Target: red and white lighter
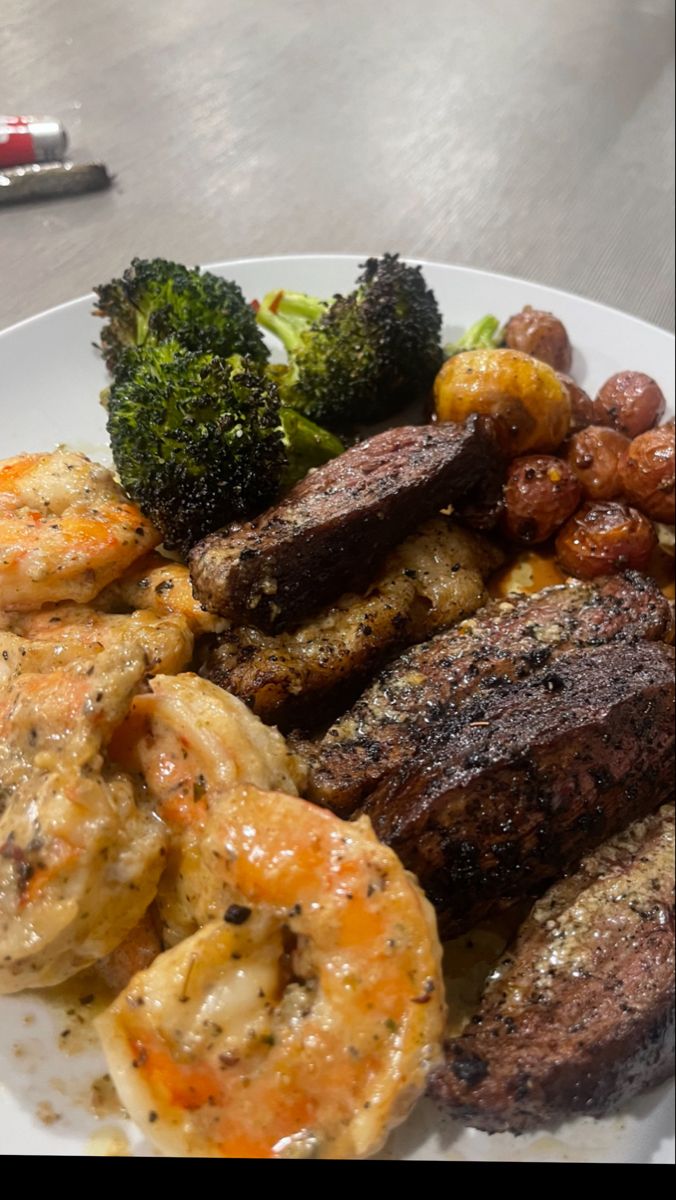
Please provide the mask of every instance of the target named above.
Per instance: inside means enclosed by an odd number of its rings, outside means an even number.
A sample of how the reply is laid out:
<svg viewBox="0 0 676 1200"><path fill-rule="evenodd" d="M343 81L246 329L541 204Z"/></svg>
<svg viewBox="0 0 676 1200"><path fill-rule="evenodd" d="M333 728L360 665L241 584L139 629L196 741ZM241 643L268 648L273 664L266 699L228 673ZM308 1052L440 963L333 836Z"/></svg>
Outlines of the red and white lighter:
<svg viewBox="0 0 676 1200"><path fill-rule="evenodd" d="M0 116L0 169L18 165L56 161L63 160L67 146L67 134L61 122L49 117L17 116Z"/></svg>

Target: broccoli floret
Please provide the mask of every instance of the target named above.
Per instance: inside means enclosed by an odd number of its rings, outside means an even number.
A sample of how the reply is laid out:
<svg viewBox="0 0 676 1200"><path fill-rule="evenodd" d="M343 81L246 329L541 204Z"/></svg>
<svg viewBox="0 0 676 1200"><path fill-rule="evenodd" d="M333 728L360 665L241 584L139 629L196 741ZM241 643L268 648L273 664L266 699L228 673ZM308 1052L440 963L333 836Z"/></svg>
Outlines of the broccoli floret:
<svg viewBox="0 0 676 1200"><path fill-rule="evenodd" d="M115 373L122 353L127 347L142 346L149 340L162 341L173 337L188 350L227 356L239 354L261 362L266 361L268 353L253 311L237 285L212 274L161 259L145 260L135 259L121 277L94 289L98 302L95 314L107 319L101 333L101 349L108 369Z"/></svg>
<svg viewBox="0 0 676 1200"><path fill-rule="evenodd" d="M427 288L420 268L405 264L395 255L367 259L354 292L328 301L284 290L268 294L258 308L258 322L280 338L288 353L288 366L273 368L284 403L332 428L343 429L353 423L367 423L381 420L428 394L444 356L440 345L441 315L433 293Z"/></svg>
<svg viewBox="0 0 676 1200"><path fill-rule="evenodd" d="M115 464L123 487L161 532L167 546L184 552L203 536L234 519L251 516L273 501L281 490L313 467L343 451L340 440L296 414L287 422L275 384L260 365L237 356L228 359L186 350L174 339L125 352L107 398L107 424Z"/></svg>
<svg viewBox="0 0 676 1200"><path fill-rule="evenodd" d="M500 327L498 319L490 314L482 318L469 327L465 332L455 343L449 344L444 347L445 356L449 358L460 352L482 348L496 348L502 345L504 340L504 329Z"/></svg>

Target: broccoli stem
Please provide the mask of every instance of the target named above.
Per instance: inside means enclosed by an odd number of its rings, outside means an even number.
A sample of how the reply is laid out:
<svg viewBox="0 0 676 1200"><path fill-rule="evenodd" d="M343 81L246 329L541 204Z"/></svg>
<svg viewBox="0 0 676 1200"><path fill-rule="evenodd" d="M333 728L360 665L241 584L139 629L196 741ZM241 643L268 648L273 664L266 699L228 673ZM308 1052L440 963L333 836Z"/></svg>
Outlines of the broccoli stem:
<svg viewBox="0 0 676 1200"><path fill-rule="evenodd" d="M293 353L300 343L302 332L325 312L328 306L326 302L303 293L280 290L266 294L257 311L257 321L281 340L287 352Z"/></svg>
<svg viewBox="0 0 676 1200"><path fill-rule="evenodd" d="M287 465L282 478L282 489L287 490L306 475L309 470L342 453L345 447L339 438L314 423L293 409L282 407L280 411L280 419L284 442L287 453Z"/></svg>
<svg viewBox="0 0 676 1200"><path fill-rule="evenodd" d="M145 342L148 335L149 314L142 311L140 308L136 307L136 334L135 345L142 346Z"/></svg>
<svg viewBox="0 0 676 1200"><path fill-rule="evenodd" d="M503 332L497 318L491 315L486 315L469 327L465 332L455 343L449 344L444 347L444 352L447 358L464 351L482 348L497 348L503 341Z"/></svg>

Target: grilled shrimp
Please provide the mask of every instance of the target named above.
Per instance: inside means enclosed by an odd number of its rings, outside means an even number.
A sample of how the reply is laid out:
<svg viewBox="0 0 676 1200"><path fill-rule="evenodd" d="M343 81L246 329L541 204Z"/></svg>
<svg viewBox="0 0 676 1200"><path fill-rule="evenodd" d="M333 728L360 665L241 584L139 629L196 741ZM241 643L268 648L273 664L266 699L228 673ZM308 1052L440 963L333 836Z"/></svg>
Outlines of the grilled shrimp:
<svg viewBox="0 0 676 1200"><path fill-rule="evenodd" d="M140 646L144 654L147 671L153 673L172 673L181 671L191 659L193 650L193 636L185 618L178 614L158 615L152 612L141 611L123 615L100 612L86 605L65 603L50 606L35 613L15 614L9 625L10 630L24 639L37 640L43 645L50 643L62 661L72 661L77 658L91 657L103 650L133 644Z"/></svg>
<svg viewBox="0 0 676 1200"><path fill-rule="evenodd" d="M51 453L23 455L0 462L0 610L32 611L47 603L66 599L86 603L127 568L130 563L157 544L161 537L126 497L109 471L76 452L61 448Z"/></svg>
<svg viewBox="0 0 676 1200"><path fill-rule="evenodd" d="M57 668L46 674L22 673L0 688L0 993L58 983L107 954L140 919L153 898L164 861L166 834L155 815L138 807L131 779L104 766L102 752L115 724L121 720L146 669L142 647L133 646L100 653L95 659Z"/></svg>
<svg viewBox="0 0 676 1200"><path fill-rule="evenodd" d="M197 899L204 885L201 837L213 797L242 782L268 789L280 789L295 795L303 778L300 764L288 750L281 734L261 722L241 701L194 674L186 673L174 677L158 676L149 682L150 691L134 698L129 714L111 740L110 755L124 770L140 777L148 789L149 797L170 832L169 864L160 884L158 902L165 944L171 945L196 930L200 922L196 912Z"/></svg>
<svg viewBox="0 0 676 1200"><path fill-rule="evenodd" d="M440 952L433 910L393 852L378 842L366 817L350 824L298 798L242 786L213 798L202 829L203 888L195 901L203 927L141 971L97 1023L112 1076L125 1107L158 1146L167 1153L196 1156L341 1158L366 1155L378 1148L390 1127L404 1118L423 1087L427 1071L438 1058L444 1015Z"/></svg>
<svg viewBox="0 0 676 1200"><path fill-rule="evenodd" d="M148 609L160 615L177 614L183 616L194 634L221 632L227 623L224 619L207 612L194 597L188 567L182 564L153 553L139 562L135 562L121 577L112 583L96 598L95 607L112 613Z"/></svg>

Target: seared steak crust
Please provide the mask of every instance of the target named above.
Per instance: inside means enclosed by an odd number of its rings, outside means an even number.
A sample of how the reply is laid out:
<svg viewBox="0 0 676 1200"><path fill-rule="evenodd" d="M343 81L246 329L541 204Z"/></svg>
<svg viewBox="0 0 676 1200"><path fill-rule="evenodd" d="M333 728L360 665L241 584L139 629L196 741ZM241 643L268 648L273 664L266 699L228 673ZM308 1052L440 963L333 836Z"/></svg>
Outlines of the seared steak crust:
<svg viewBox="0 0 676 1200"><path fill-rule="evenodd" d="M268 632L292 626L348 590L359 591L367 585L386 553L429 517L463 497L488 501L500 491L502 460L491 419L472 416L464 426L451 424L393 428L357 445L308 475L282 501L254 520L210 535L190 552L190 566L195 596L209 611L221 613L235 623L254 626Z"/></svg>
<svg viewBox="0 0 676 1200"><path fill-rule="evenodd" d="M346 816L388 776L416 756L433 726L445 723L460 704L483 687L491 687L503 681L519 681L549 664L571 648L615 642L632 643L641 640L668 640L673 633L673 619L669 604L653 581L633 571L589 583L573 583L549 588L536 594L491 602L472 618L401 655L386 668L347 713L336 721L316 748L310 748L311 768L308 796Z"/></svg>
<svg viewBox="0 0 676 1200"><path fill-rule="evenodd" d="M201 674L245 701L262 720L283 729L315 729L329 722L356 697L370 676L399 649L471 615L487 599L483 581L500 565L503 555L491 542L459 526L452 518L440 516L426 523L387 556L380 573L371 578L367 592L346 594L295 630L272 635L242 625L224 633L201 669Z"/></svg>
<svg viewBox="0 0 676 1200"><path fill-rule="evenodd" d="M643 642L573 650L525 682L485 690L434 730L411 762L384 781L363 806L381 840L393 847L407 868L415 873L435 906L441 932L448 936L463 932L494 907L534 894L574 867L583 855L673 795L674 729L674 651L668 646Z"/></svg>
<svg viewBox="0 0 676 1200"><path fill-rule="evenodd" d="M585 859L576 874L556 884L539 900L518 933L515 943L488 979L479 1009L462 1034L446 1043L445 1064L433 1074L429 1092L453 1116L482 1130L522 1132L577 1114L601 1116L674 1072L674 808L670 804L611 840Z"/></svg>

